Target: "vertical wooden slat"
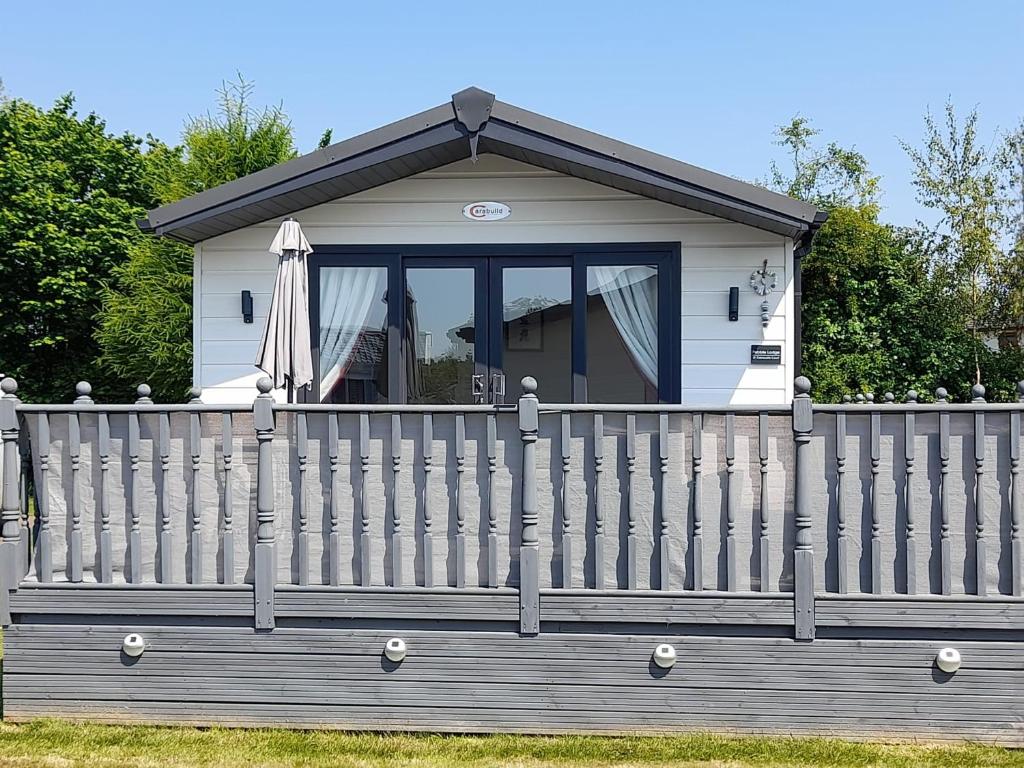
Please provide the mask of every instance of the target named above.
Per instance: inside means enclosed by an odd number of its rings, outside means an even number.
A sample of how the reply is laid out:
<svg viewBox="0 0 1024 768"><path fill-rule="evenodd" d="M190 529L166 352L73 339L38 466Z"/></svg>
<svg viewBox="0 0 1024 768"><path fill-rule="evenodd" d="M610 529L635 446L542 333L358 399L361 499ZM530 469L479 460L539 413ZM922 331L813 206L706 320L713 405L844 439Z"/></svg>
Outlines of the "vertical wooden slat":
<svg viewBox="0 0 1024 768"><path fill-rule="evenodd" d="M372 555L370 529L370 494L368 481L369 477L369 414L360 412L359 417L360 488L360 586L370 586L372 582Z"/></svg>
<svg viewBox="0 0 1024 768"><path fill-rule="evenodd" d="M658 447L659 453L659 507L660 529L658 540L660 568L660 589L665 590L670 589L670 573L671 565L669 531L669 507L667 497L668 492L669 450L669 415L661 412L659 419Z"/></svg>
<svg viewBox="0 0 1024 768"><path fill-rule="evenodd" d="M129 551L129 579L132 584L142 583L141 503L140 498L140 460L141 438L139 411L134 410L128 413L128 448L130 472L130 500L129 504L130 526L128 547ZM151 389L147 384L141 384L137 389L136 405L149 405L153 402L150 397Z"/></svg>
<svg viewBox="0 0 1024 768"><path fill-rule="evenodd" d="M71 525L69 544L69 580L73 583L80 583L83 578L83 547L80 468L81 460L81 429L79 413L71 411L68 416L68 426L69 430L68 445L71 468L71 487L70 491ZM88 404L92 402L88 395L91 389L87 382L80 382L75 389L78 394L74 404Z"/></svg>
<svg viewBox="0 0 1024 768"><path fill-rule="evenodd" d="M635 494L636 450L636 415L630 412L626 417L626 460L627 482L626 490L627 498L627 589L632 590L637 589L637 555Z"/></svg>
<svg viewBox="0 0 1024 768"><path fill-rule="evenodd" d="M190 429L191 479L192 487L190 537L190 549L191 555L189 581L194 584L201 584L203 580L202 527L202 506L200 472L201 462L202 418L200 412L189 412ZM196 404L201 403L201 390L196 387L191 390L190 403Z"/></svg>
<svg viewBox="0 0 1024 768"><path fill-rule="evenodd" d="M169 583L173 582L173 537L171 527L171 510L169 477L170 473L170 428L169 415L166 411L158 414L158 446L160 461L160 487L159 500L160 522L159 552L160 562L160 583Z"/></svg>
<svg viewBox="0 0 1024 768"><path fill-rule="evenodd" d="M915 470L915 443L916 433L915 412L908 410L904 417L905 477L906 553L906 588L908 594L917 594L917 582L916 517L915 502L913 490L913 478ZM911 404L917 403L917 393L911 389L906 396L906 403Z"/></svg>
<svg viewBox="0 0 1024 768"><path fill-rule="evenodd" d="M936 390L936 399L942 409L939 415L939 426L940 478L939 482L940 524L940 551L941 589L943 595L950 595L952 591L952 552L950 530L948 477L950 472L950 412L943 407L947 401L947 391L941 387Z"/></svg>
<svg viewBox="0 0 1024 768"><path fill-rule="evenodd" d="M522 445L521 531L519 595L520 601L520 633L526 635L538 635L540 627L539 586L539 537L538 533L539 511L537 496L537 487L536 445L539 427L538 399L536 395L537 381L531 377L524 377L522 381L522 394L519 400L519 426Z"/></svg>
<svg viewBox="0 0 1024 768"><path fill-rule="evenodd" d="M274 383L267 377L261 377L257 382L258 395L253 406L253 421L257 443L256 510L257 525L254 564L255 568L254 590L255 604L255 629L273 629L275 625L275 608L274 603L277 572L275 541L275 501L273 455L272 443L274 438L275 420L271 391Z"/></svg>
<svg viewBox="0 0 1024 768"><path fill-rule="evenodd" d="M837 586L839 594L846 594L848 590L848 549L846 504L847 416L845 412L836 413L836 447L837 481L836 519L837 527L837 567L838 573Z"/></svg>
<svg viewBox="0 0 1024 768"><path fill-rule="evenodd" d="M459 413L455 417L456 496L456 588L466 588L466 552L464 483L465 463L465 414Z"/></svg>
<svg viewBox="0 0 1024 768"><path fill-rule="evenodd" d="M735 494L735 415L728 412L725 416L725 439L726 483L725 492L726 500L726 590L730 592L736 591L737 586L736 582L737 578L735 528L736 523Z"/></svg>
<svg viewBox="0 0 1024 768"><path fill-rule="evenodd" d="M113 581L113 562L110 522L111 515L109 493L110 433L108 413L102 412L97 415L98 437L98 452L100 468L99 489L99 508L100 526L98 559L99 569L99 582L104 583L109 583Z"/></svg>
<svg viewBox="0 0 1024 768"><path fill-rule="evenodd" d="M813 640L815 635L814 569L812 527L813 469L809 452L813 429L813 407L810 395L811 383L807 378L800 376L794 382L794 398L792 410L792 422L795 450L794 515L795 520L794 569L794 609L795 639L800 640Z"/></svg>
<svg viewBox="0 0 1024 768"><path fill-rule="evenodd" d="M562 588L573 588L573 578L572 574L573 558L572 540L573 536L571 514L570 479L571 451L571 413L563 412L560 418L560 443L562 466L561 508L562 518L562 534L561 538L562 560Z"/></svg>
<svg viewBox="0 0 1024 768"><path fill-rule="evenodd" d="M759 547L759 578L760 588L762 592L770 591L770 533L769 529L770 515L768 486L769 432L769 418L767 413L761 411L758 415L758 444L760 483L759 491L759 518L760 524Z"/></svg>
<svg viewBox="0 0 1024 768"><path fill-rule="evenodd" d="M1018 596L1024 594L1024 546L1021 537L1022 516L1021 511L1020 466L1021 416L1020 410L1014 410L1009 414L1010 442L1010 463L1011 482L1010 486L1011 542L1011 594ZM1017 383L1018 402L1024 403L1024 381Z"/></svg>
<svg viewBox="0 0 1024 768"><path fill-rule="evenodd" d="M694 590L703 590L703 493L702 463L703 459L702 451L703 435L703 415L695 412L692 416L692 447L691 452L693 481L693 510L692 514L693 528L692 563L693 574L692 579L692 586Z"/></svg>
<svg viewBox="0 0 1024 768"><path fill-rule="evenodd" d="M604 512L602 483L603 463L604 457L603 450L604 434L602 413L594 413L594 477L595 488L594 492L595 506L594 563L594 589L604 589L604 572L605 568L604 559Z"/></svg>
<svg viewBox="0 0 1024 768"><path fill-rule="evenodd" d="M309 554L309 527L307 493L308 450L308 417L306 412L297 412L296 417L296 455L298 470L298 491L297 506L299 525L297 546L298 576L298 585L305 586L309 584L310 571Z"/></svg>
<svg viewBox="0 0 1024 768"><path fill-rule="evenodd" d="M430 496L430 487L433 458L433 429L432 414L426 412L423 416L423 423L422 432L423 436L422 455L424 477L423 510L423 559L424 587L434 587L433 561L432 518L432 508Z"/></svg>
<svg viewBox="0 0 1024 768"><path fill-rule="evenodd" d="M976 556L976 595L983 596L987 594L986 510L984 485L985 461L985 411L977 410L974 417L975 496L976 527L975 534ZM976 404L985 404L985 388L977 383L972 389L972 402Z"/></svg>
<svg viewBox="0 0 1024 768"><path fill-rule="evenodd" d="M870 499L871 520L870 541L871 575L871 588L873 594L882 594L882 562L881 539L880 498L878 484L880 469L880 422L881 416L879 410L873 410L870 414Z"/></svg>
<svg viewBox="0 0 1024 768"><path fill-rule="evenodd" d="M329 559L329 582L331 586L337 586L341 584L341 555L340 548L338 475L339 467L339 426L337 413L328 413L328 448L330 479L330 500L329 504L330 526L328 537Z"/></svg>
<svg viewBox="0 0 1024 768"><path fill-rule="evenodd" d="M45 584L53 581L52 535L50 517L49 474L50 448L50 433L49 418L46 413L40 413L37 418L38 443L37 447L40 478L40 485L36 493L39 521L39 530L36 546L36 567L39 580Z"/></svg>
<svg viewBox="0 0 1024 768"><path fill-rule="evenodd" d="M400 477L402 458L402 436L401 415L395 412L391 417L391 446L393 487L392 502L392 519L393 523L392 538L392 582L395 587L403 585L402 562L402 517L401 510L402 504L400 490Z"/></svg>
<svg viewBox="0 0 1024 768"><path fill-rule="evenodd" d="M495 588L498 584L498 547L497 514L495 487L496 461L497 463L496 414L487 414L487 450L488 472L487 500L488 532L487 546L488 550L488 585Z"/></svg>
<svg viewBox="0 0 1024 768"><path fill-rule="evenodd" d="M234 552L233 507L233 413L224 411L222 426L222 448L224 479L224 500L223 529L221 537L222 563L222 582L229 585L235 583Z"/></svg>

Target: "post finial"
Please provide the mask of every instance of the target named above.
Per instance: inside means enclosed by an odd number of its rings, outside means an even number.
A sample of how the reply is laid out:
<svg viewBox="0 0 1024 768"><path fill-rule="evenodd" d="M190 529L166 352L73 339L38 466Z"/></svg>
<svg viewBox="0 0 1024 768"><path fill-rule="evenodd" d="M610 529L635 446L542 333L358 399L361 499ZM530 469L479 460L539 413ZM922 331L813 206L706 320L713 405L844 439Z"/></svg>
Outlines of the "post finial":
<svg viewBox="0 0 1024 768"><path fill-rule="evenodd" d="M521 381L521 387L524 395L533 395L537 392L538 384L535 378L530 376L525 376Z"/></svg>
<svg viewBox="0 0 1024 768"><path fill-rule="evenodd" d="M852 401L852 397L848 394L842 396L842 401L844 404L851 403Z"/></svg>
<svg viewBox="0 0 1024 768"><path fill-rule="evenodd" d="M984 402L985 400L986 389L982 384L978 383L973 385L971 391L973 402Z"/></svg>
<svg viewBox="0 0 1024 768"><path fill-rule="evenodd" d="M811 382L806 376L798 376L794 382L794 388L797 396L808 396L811 390Z"/></svg>
<svg viewBox="0 0 1024 768"><path fill-rule="evenodd" d="M86 381L81 381L76 384L76 396L75 403L84 404L91 403L92 401L91 396L92 388L91 384Z"/></svg>
<svg viewBox="0 0 1024 768"><path fill-rule="evenodd" d="M858 404L863 404L866 400L866 396L862 393L857 393L855 399Z"/></svg>
<svg viewBox="0 0 1024 768"><path fill-rule="evenodd" d="M948 391L943 387L938 387L935 392L935 396L937 401L942 402L946 402L948 398Z"/></svg>
<svg viewBox="0 0 1024 768"><path fill-rule="evenodd" d="M202 388L197 386L193 386L189 391L189 401L192 403L196 403L201 402Z"/></svg>
<svg viewBox="0 0 1024 768"><path fill-rule="evenodd" d="M266 395L270 393L273 388L273 381L268 377L264 376L259 378L256 383L257 389L261 395Z"/></svg>
<svg viewBox="0 0 1024 768"><path fill-rule="evenodd" d="M0 391L2 391L3 395L12 396L16 395L18 388L18 383L13 377L4 377L0 383Z"/></svg>
<svg viewBox="0 0 1024 768"><path fill-rule="evenodd" d="M895 397L894 393L888 391L885 392L883 397L886 404L891 404L895 402Z"/></svg>
<svg viewBox="0 0 1024 768"><path fill-rule="evenodd" d="M146 382L138 385L136 390L137 398L137 402L147 403L151 402L150 397L152 393L151 387Z"/></svg>
<svg viewBox="0 0 1024 768"><path fill-rule="evenodd" d="M865 394L865 396L868 403L874 403L875 399L874 393L870 392Z"/></svg>
<svg viewBox="0 0 1024 768"><path fill-rule="evenodd" d="M1017 382L1016 388L1018 395L1018 401L1024 401L1024 380Z"/></svg>
<svg viewBox="0 0 1024 768"><path fill-rule="evenodd" d="M919 395L916 390L910 389L906 394L905 398L907 403L917 403Z"/></svg>

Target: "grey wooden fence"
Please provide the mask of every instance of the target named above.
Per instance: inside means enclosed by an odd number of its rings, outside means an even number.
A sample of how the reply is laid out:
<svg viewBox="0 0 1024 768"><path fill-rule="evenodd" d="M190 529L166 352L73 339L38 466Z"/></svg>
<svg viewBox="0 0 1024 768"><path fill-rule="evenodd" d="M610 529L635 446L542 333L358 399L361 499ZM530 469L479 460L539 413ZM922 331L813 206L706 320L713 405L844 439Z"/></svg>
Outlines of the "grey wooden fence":
<svg viewBox="0 0 1024 768"><path fill-rule="evenodd" d="M198 390L184 405L154 404L145 385L134 404L96 404L84 382L70 405L23 404L12 379L4 379L0 401L3 481L0 551L0 617L7 623L9 593L21 583L253 585L256 626L273 628L279 588L366 588L398 590L513 590L519 595L521 632L539 632L542 594L553 589L564 595L630 591L791 599L796 637L814 638L816 600L830 596L914 595L985 598L1022 594L1020 451L1022 403L987 404L980 386L969 404L919 403L917 397L814 406L807 379L797 379L793 407L546 404L528 377L518 403L507 406L308 405L274 403L265 379L253 404L205 405ZM34 488L35 516L29 520L28 488Z"/></svg>

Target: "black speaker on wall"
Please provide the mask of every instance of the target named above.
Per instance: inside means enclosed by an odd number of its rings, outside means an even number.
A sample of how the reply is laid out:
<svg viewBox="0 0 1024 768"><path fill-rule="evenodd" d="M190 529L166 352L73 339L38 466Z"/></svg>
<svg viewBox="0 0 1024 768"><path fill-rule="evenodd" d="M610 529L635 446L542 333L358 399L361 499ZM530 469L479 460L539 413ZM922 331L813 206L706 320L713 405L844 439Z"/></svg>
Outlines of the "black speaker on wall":
<svg viewBox="0 0 1024 768"><path fill-rule="evenodd" d="M729 321L738 321L739 313L739 288L734 286L729 288L729 302L728 317Z"/></svg>

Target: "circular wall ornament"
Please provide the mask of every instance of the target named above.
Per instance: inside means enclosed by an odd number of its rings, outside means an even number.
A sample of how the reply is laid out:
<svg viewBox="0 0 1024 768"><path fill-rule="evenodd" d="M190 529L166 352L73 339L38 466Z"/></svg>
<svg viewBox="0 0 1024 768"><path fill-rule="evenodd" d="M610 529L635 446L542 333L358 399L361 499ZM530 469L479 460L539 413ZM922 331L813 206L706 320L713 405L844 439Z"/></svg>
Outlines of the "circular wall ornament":
<svg viewBox="0 0 1024 768"><path fill-rule="evenodd" d="M777 277L776 273L767 270L767 264L762 269L756 270L751 274L750 281L751 288L760 296L767 296L777 287Z"/></svg>

